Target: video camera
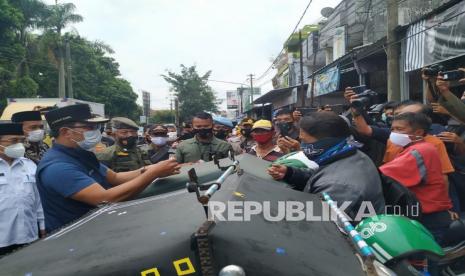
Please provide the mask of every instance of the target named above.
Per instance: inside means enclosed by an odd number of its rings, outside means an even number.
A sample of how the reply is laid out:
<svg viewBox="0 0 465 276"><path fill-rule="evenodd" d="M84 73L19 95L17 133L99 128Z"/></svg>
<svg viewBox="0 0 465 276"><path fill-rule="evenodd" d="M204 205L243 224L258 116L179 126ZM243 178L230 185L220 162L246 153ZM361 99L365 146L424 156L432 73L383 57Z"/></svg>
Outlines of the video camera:
<svg viewBox="0 0 465 276"><path fill-rule="evenodd" d="M353 100L350 106L354 108L358 111L364 110L373 105L378 103L378 93L372 90L368 89L367 89L365 85L360 85L362 86L352 87L352 90L358 95L357 99Z"/></svg>
<svg viewBox="0 0 465 276"><path fill-rule="evenodd" d="M439 72L444 71L444 66L437 64L433 65L432 65L423 69L423 74L426 76L431 77L435 77L437 76Z"/></svg>

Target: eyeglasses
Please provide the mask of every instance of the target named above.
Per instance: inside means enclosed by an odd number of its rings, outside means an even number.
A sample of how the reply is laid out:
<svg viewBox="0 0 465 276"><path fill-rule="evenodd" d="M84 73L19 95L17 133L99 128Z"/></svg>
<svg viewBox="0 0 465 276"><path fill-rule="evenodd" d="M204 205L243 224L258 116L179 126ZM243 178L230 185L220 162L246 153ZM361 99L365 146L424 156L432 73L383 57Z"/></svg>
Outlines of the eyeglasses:
<svg viewBox="0 0 465 276"><path fill-rule="evenodd" d="M101 124L86 124L80 125L76 124L76 125L69 126L68 128L75 129L77 128L89 130L94 130L101 129Z"/></svg>
<svg viewBox="0 0 465 276"><path fill-rule="evenodd" d="M23 143L25 142L25 138L11 138L13 139L0 140L0 142L2 142L12 144Z"/></svg>

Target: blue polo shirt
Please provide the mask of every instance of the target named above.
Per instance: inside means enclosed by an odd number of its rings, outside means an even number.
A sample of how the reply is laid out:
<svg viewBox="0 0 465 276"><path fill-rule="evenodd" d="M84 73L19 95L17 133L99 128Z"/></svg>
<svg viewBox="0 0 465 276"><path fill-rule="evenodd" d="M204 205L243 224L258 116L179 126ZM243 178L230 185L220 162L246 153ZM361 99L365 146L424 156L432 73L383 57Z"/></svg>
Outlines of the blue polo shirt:
<svg viewBox="0 0 465 276"><path fill-rule="evenodd" d="M45 223L47 232L57 229L79 218L96 207L71 198L74 194L95 183L99 184L108 190L111 186L106 179L108 168L99 162L93 153L79 148L69 148L59 144L55 144L43 157L38 166L36 177L37 185L40 195L45 216Z"/></svg>

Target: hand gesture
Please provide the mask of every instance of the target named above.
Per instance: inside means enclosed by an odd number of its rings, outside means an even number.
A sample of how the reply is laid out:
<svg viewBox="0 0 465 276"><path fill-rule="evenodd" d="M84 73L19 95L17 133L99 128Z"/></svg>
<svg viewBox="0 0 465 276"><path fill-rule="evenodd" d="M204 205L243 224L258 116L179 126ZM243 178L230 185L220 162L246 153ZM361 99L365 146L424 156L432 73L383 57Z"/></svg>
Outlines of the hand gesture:
<svg viewBox="0 0 465 276"><path fill-rule="evenodd" d="M181 165L177 163L178 162L174 159L168 159L170 160L165 160L153 165L148 166L148 170L154 171L156 173L157 177L165 177L176 174L179 174L180 172Z"/></svg>
<svg viewBox="0 0 465 276"><path fill-rule="evenodd" d="M444 80L443 77L444 76L438 75L437 79L436 80L436 86L441 94L442 93L450 92L449 86L449 82Z"/></svg>
<svg viewBox="0 0 465 276"><path fill-rule="evenodd" d="M434 113L437 113L446 115L450 115L448 111L443 106L438 103L431 103L432 108Z"/></svg>
<svg viewBox="0 0 465 276"><path fill-rule="evenodd" d="M351 87L347 87L345 90L344 94L344 98L349 102L351 102L351 98L352 99L358 95L353 91Z"/></svg>
<svg viewBox="0 0 465 276"><path fill-rule="evenodd" d="M293 119L294 117L295 122L299 122L300 121L302 117L302 113L298 110L295 110L292 115L293 115Z"/></svg>
<svg viewBox="0 0 465 276"><path fill-rule="evenodd" d="M282 165L275 164L271 164L273 165L267 169L268 174L275 180L283 180L287 172L287 167Z"/></svg>
<svg viewBox="0 0 465 276"><path fill-rule="evenodd" d="M447 143L452 143L459 144L464 142L458 135L452 132L442 132L436 136L444 142Z"/></svg>
<svg viewBox="0 0 465 276"><path fill-rule="evenodd" d="M287 153L297 151L301 150L300 149L300 142L287 136L285 137L280 137L277 142L278 146L283 152L283 153Z"/></svg>

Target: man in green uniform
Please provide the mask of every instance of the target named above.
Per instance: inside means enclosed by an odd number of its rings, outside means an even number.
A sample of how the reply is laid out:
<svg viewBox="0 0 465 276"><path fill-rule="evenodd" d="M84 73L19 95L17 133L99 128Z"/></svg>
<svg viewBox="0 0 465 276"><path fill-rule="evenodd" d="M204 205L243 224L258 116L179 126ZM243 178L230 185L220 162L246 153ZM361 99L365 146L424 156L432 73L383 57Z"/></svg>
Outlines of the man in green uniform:
<svg viewBox="0 0 465 276"><path fill-rule="evenodd" d="M213 160L213 156L217 155L220 158L224 158L228 157L229 153L232 149L231 145L224 141L213 136L213 119L211 115L204 112L202 112L195 115L192 121L193 131L195 133L195 137L184 141L176 147L176 158L179 163L193 163L202 160L207 162Z"/></svg>
<svg viewBox="0 0 465 276"><path fill-rule="evenodd" d="M135 122L127 118L121 117L114 117L111 122L115 143L113 146L108 147L101 152L96 153L98 160L116 172L123 172L135 170L151 164L147 151L137 146L137 142L138 136L137 137L138 126Z"/></svg>

